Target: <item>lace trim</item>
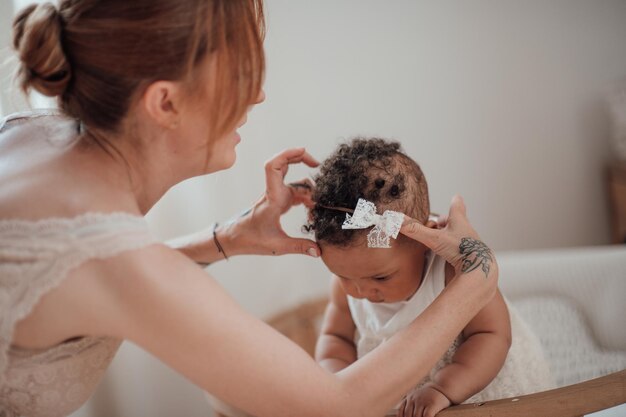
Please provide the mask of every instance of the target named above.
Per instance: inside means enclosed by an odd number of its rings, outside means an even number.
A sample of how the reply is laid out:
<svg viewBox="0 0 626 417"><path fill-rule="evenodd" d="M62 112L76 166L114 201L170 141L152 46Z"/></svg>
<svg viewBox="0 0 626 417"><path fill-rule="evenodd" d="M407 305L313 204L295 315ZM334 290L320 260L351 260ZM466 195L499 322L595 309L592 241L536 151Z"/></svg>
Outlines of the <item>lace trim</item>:
<svg viewBox="0 0 626 417"><path fill-rule="evenodd" d="M32 361L34 357L38 363L44 364L50 361L48 360L56 357L60 354L65 354L68 352L79 352L95 344L97 344L107 340L111 340L111 338L107 336L86 336L58 344L49 348L26 348L11 346L9 351L13 359L19 361L25 360Z"/></svg>
<svg viewBox="0 0 626 417"><path fill-rule="evenodd" d="M16 323L27 316L39 301L42 296L59 285L71 271L89 259L101 259L108 258L129 250L137 249L158 242L149 232L146 221L142 217L120 212L115 213L88 213L72 218L55 218L32 221L5 219L0 221L0 387L3 383L8 362L8 352Z"/></svg>
<svg viewBox="0 0 626 417"><path fill-rule="evenodd" d="M55 230L66 229L71 227L78 228L96 224L110 223L116 223L121 220L139 223L145 223L145 219L140 216L126 212L118 211L109 213L101 212L88 212L72 217L53 217L33 220L17 218L10 218L0 219L0 234L6 231L21 230L26 230L30 232L34 232L44 230Z"/></svg>
<svg viewBox="0 0 626 417"><path fill-rule="evenodd" d="M62 112L56 109L39 109L35 110L27 111L13 113L6 116L0 121L0 132L12 122L23 120L29 120L35 118L49 116L63 116Z"/></svg>
<svg viewBox="0 0 626 417"><path fill-rule="evenodd" d="M374 226L367 235L368 247L373 248L391 248L390 244L390 238L396 239L399 233L404 217L403 213L387 210L381 215L376 214L377 210L375 204L364 199L360 198L352 215L346 213L346 219L342 225L342 229L365 229Z"/></svg>

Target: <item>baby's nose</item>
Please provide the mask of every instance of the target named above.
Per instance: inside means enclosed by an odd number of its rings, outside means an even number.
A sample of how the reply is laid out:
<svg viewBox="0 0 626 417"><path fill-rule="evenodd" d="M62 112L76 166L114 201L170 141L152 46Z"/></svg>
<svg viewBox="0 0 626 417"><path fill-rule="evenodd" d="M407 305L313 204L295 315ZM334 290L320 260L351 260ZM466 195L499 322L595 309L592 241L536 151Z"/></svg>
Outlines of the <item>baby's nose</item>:
<svg viewBox="0 0 626 417"><path fill-rule="evenodd" d="M374 288L369 291L369 295L368 298L375 300L381 300L383 299L383 295L381 291L378 289Z"/></svg>

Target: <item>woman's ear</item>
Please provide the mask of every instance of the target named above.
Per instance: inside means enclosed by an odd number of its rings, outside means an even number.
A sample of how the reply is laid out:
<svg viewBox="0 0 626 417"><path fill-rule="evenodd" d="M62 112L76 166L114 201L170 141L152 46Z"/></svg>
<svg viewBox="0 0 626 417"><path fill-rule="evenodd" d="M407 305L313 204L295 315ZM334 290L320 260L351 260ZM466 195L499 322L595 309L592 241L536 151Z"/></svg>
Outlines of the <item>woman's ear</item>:
<svg viewBox="0 0 626 417"><path fill-rule="evenodd" d="M180 117L180 113L181 99L180 100L181 89L178 83L170 81L156 81L148 86L144 93L141 101L147 114L161 127L167 129L177 129Z"/></svg>

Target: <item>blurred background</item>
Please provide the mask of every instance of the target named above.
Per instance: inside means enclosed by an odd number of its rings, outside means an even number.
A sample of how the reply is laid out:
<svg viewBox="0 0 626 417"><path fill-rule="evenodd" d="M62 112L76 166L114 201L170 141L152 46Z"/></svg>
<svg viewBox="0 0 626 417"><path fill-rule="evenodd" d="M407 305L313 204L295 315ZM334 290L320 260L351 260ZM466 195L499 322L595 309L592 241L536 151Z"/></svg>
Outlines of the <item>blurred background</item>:
<svg viewBox="0 0 626 417"><path fill-rule="evenodd" d="M611 214L616 212L608 193L607 169L616 159L608 98L626 87L626 0L473 0L469 1L363 0L266 0L268 30L265 43L267 56L266 101L251 112L246 126L242 128L236 167L207 178L192 179L171 190L147 216L155 234L164 240L224 220L249 207L264 191L263 160L288 147L305 146L318 160L327 157L337 144L356 135L394 138L422 167L429 183L432 211L445 213L453 193L463 194L473 225L496 252L579 246L605 245L611 243ZM208 416L212 415L201 391L128 342L121 349L96 396L73 417L120 416ZM262 318L326 292L330 277L321 262L298 255L278 258L250 257L232 259L207 268L247 310ZM11 83L11 64L2 67L0 106L1 115L28 108ZM11 17L30 0L0 0L0 22L3 57L9 56ZM284 226L291 234L299 235L307 213L298 207L284 217ZM312 175L311 169L293 166L286 179L295 180ZM36 95L30 99L33 107L52 105Z"/></svg>

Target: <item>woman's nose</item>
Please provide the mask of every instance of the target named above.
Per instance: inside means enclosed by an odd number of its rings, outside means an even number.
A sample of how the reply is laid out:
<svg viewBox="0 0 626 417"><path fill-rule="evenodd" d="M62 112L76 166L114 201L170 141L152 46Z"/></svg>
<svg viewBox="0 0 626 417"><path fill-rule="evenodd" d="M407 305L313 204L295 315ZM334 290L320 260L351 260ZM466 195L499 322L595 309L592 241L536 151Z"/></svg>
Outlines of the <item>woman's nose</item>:
<svg viewBox="0 0 626 417"><path fill-rule="evenodd" d="M261 88L261 89L253 104L259 104L265 101L266 96L263 88Z"/></svg>

